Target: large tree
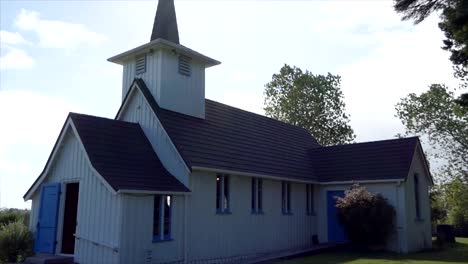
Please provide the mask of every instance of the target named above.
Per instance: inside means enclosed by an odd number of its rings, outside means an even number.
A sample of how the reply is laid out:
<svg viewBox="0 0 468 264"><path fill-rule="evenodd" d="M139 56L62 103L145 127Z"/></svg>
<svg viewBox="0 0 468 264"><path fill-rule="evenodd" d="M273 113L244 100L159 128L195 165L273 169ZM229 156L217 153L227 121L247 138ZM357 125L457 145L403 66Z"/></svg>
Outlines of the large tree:
<svg viewBox="0 0 468 264"><path fill-rule="evenodd" d="M327 75L315 75L308 71L303 72L300 68L290 66L285 64L281 69L279 73L273 75L272 80L265 85L265 92L264 109L267 116L295 125L300 126L308 130L317 140L321 145L327 145L342 144L352 142L355 137L354 133L349 124L349 117L345 112L345 105L343 101L343 95L340 88L341 76L329 74Z"/></svg>
<svg viewBox="0 0 468 264"><path fill-rule="evenodd" d="M438 84L434 84L430 86L429 90L419 95L412 93L402 100L396 105L397 115L405 126L407 134L414 134L428 138L430 143L437 151L436 158L444 158L447 162L444 172L451 178L457 175L461 175L468 178L468 106L458 103L453 92L449 90L446 86Z"/></svg>

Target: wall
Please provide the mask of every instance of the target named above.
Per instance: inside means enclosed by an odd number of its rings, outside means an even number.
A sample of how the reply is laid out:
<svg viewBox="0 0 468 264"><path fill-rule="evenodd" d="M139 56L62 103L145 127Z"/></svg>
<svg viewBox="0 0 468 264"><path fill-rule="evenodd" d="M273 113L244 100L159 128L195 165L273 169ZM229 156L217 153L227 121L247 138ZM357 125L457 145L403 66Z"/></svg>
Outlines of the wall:
<svg viewBox="0 0 468 264"><path fill-rule="evenodd" d="M312 235L316 234L315 216L306 215L306 189L304 184L292 183L291 188L291 203L293 215L283 215L281 204L281 181L263 179L263 203L264 215L251 214L251 177L231 175L231 192L230 201L231 214L216 214L216 173L196 171L192 173L190 188L193 192L188 201L188 256L189 260L211 259L218 262L227 257L246 255L293 249L299 249L310 246L312 241Z"/></svg>
<svg viewBox="0 0 468 264"><path fill-rule="evenodd" d="M108 247L98 246L92 242L118 247L119 243L120 209L121 211L119 197L111 193L103 184L90 168L86 159L85 154L79 142L72 131L68 128L60 148L43 183L62 183L57 234L57 239L58 243L56 249L57 254L61 251L61 243L64 208L64 202L67 182L79 182L79 196L76 235L85 239L76 240L75 247L75 261L79 263L116 263L118 260L118 254ZM31 230L36 231L35 227L37 223L40 197L40 187L37 192L33 194L32 204L31 225Z"/></svg>
<svg viewBox="0 0 468 264"><path fill-rule="evenodd" d="M408 252L417 251L432 247L431 221L430 210L430 202L429 195L430 181L424 167L423 158L420 148L418 148L414 156L405 187L407 209L406 207L408 230ZM414 174L419 174L419 185L420 189L419 194L421 219L417 219L415 205L414 180Z"/></svg>
<svg viewBox="0 0 468 264"><path fill-rule="evenodd" d="M169 137L144 97L138 89L134 89L133 93L129 99L126 107L123 111L118 119L121 120L130 122L139 123L157 155L166 169L181 182L188 186L189 180L189 170L186 166L184 161L180 155Z"/></svg>
<svg viewBox="0 0 468 264"><path fill-rule="evenodd" d="M406 219L404 199L405 191L404 184L390 183L375 183L373 184L361 184L361 186L365 186L370 192L379 193L389 200L387 201L394 207L397 212L396 221L396 229L394 233L390 238L386 249L397 252L403 252L405 248L406 238L402 235L406 233ZM346 190L350 188L350 183L345 185L321 185L320 187L318 201L318 213L319 211L318 224L319 228L318 233L320 242L328 242L327 208L327 191Z"/></svg>
<svg viewBox="0 0 468 264"><path fill-rule="evenodd" d="M160 49L151 53L147 53L147 64L146 73L135 75L135 59L125 62L123 69L123 77L122 100L125 96L130 86L135 78L142 78L159 105L164 108L200 118L204 118L205 112L205 66L200 62L192 59L191 64L191 75L187 76L183 75L178 72L178 55L169 50L164 49Z"/></svg>
<svg viewBox="0 0 468 264"><path fill-rule="evenodd" d="M122 235L121 256L121 263L156 263L170 261L178 261L184 258L183 252L184 206L184 196L172 196L171 236L174 240L152 243L153 225L153 213L154 195L130 195L126 194L122 195L123 203Z"/></svg>

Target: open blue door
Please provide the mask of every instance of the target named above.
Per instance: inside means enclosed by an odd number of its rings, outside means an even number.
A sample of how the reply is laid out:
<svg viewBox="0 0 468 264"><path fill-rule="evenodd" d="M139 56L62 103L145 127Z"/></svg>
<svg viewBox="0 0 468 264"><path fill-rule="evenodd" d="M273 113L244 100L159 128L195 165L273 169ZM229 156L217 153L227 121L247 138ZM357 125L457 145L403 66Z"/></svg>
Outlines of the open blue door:
<svg viewBox="0 0 468 264"><path fill-rule="evenodd" d="M42 253L48 253L55 254L56 237L57 229L57 224L60 196L60 183L46 184L42 188L38 221L37 225L35 245L35 252Z"/></svg>
<svg viewBox="0 0 468 264"><path fill-rule="evenodd" d="M346 237L345 232L343 226L339 223L338 216L338 210L336 207L336 201L335 197L344 197L344 191L327 191L327 214L328 222L327 220L328 226L328 241L332 243L341 243L346 242Z"/></svg>

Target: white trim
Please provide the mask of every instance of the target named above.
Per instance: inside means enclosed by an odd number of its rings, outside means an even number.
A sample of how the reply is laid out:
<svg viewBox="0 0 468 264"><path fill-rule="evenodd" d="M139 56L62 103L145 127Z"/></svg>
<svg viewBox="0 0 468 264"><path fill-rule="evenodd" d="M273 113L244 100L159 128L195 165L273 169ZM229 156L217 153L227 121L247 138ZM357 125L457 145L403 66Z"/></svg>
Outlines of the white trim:
<svg viewBox="0 0 468 264"><path fill-rule="evenodd" d="M236 171L219 169L203 167L196 166L192 166L192 170L195 171L205 171L219 173L234 175L262 178L266 179L270 179L286 181L302 183L307 183L320 184L320 183L314 180L302 180L290 178L280 177L261 174L253 173L248 173Z"/></svg>
<svg viewBox="0 0 468 264"><path fill-rule="evenodd" d="M221 64L220 62L195 51L179 44L176 44L166 40L159 38L143 45L141 45L135 48L112 57L106 60L111 62L123 65L125 61L129 58L142 53L152 52L157 49L166 49L186 55L197 59L205 64L205 67L209 67Z"/></svg>
<svg viewBox="0 0 468 264"><path fill-rule="evenodd" d="M70 117L68 117L62 132L59 136L58 140L51 156L46 165L46 167L32 187L27 193L24 198L24 202L32 199L32 195L37 191L37 189L44 180L49 172L51 165L54 161L56 157L57 151L62 147L63 140L69 129L71 129L75 135L80 144L81 149L83 152L86 160L88 164L92 171L115 196L116 192L102 176L93 166L85 149L81 139ZM69 180L73 181L76 179L71 179ZM62 181L59 183L63 183L66 181Z"/></svg>
<svg viewBox="0 0 468 264"><path fill-rule="evenodd" d="M190 177L191 170L190 170L185 161L182 157L172 140L159 119L157 115L153 110L150 104L147 100L138 84L139 83L134 82L134 83L130 88L129 94L125 101L124 101L119 113L115 119L119 121L122 115L122 114L126 109L134 92L134 88L136 87L140 93L148 107L151 111L162 131L165 135L170 145L177 154L179 159L183 165L188 176ZM154 151L157 153L155 148Z"/></svg>
<svg viewBox="0 0 468 264"><path fill-rule="evenodd" d="M121 189L116 192L119 194L145 194L152 195L157 194L166 195L164 194L171 195L182 195L186 196L192 194L189 192L184 192L166 191L159 191L141 190L122 189Z"/></svg>
<svg viewBox="0 0 468 264"><path fill-rule="evenodd" d="M324 182L318 183L321 185L334 185L345 184L364 183L394 183L399 184L405 180L403 179L384 179L380 180L360 180L342 181L336 181Z"/></svg>

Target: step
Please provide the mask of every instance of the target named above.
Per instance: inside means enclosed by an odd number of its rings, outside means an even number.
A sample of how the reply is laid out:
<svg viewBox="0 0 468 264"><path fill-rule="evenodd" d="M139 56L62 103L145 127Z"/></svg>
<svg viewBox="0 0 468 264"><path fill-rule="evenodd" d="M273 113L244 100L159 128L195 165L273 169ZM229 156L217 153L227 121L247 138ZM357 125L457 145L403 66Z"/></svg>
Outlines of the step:
<svg viewBox="0 0 468 264"><path fill-rule="evenodd" d="M23 263L28 264L74 264L74 258L70 256L62 256L50 254L37 254L37 255L30 257L26 258L25 262Z"/></svg>

